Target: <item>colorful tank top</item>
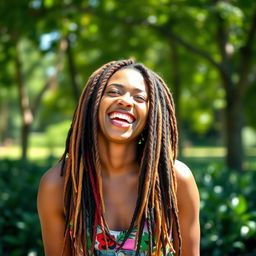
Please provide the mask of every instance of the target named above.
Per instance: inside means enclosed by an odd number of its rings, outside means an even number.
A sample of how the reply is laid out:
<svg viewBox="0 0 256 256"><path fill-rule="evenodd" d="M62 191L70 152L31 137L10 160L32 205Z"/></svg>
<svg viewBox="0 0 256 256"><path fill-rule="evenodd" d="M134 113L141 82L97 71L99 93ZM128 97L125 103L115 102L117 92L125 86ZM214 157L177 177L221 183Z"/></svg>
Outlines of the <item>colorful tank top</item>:
<svg viewBox="0 0 256 256"><path fill-rule="evenodd" d="M125 237L126 231L110 231L111 239L108 237L104 241L104 236L102 231L100 227L98 225L97 230L95 245L95 250L98 251L102 252L106 252L107 254L102 254L102 253L99 255L118 255L113 253L117 251L118 247L119 249L119 244L122 242ZM122 249L121 253L123 250L128 251L134 251L135 246L135 242L136 232L137 231L136 227L134 227L128 238L125 242L122 248ZM145 224L143 230L141 241L140 251L145 252L145 256L148 249L149 237L148 231L147 224ZM174 256L170 249L167 248L167 253L166 255L170 256ZM70 234L72 238L72 223L70 226ZM153 247L153 256L157 255L155 253L155 247ZM89 250L91 247L91 241L89 241L88 246ZM162 256L164 254L162 253L156 256L158 256ZM84 255L82 249L81 250L81 255ZM125 255L133 255L131 254L122 254ZM108 250L106 251L106 250L108 246ZM114 241L111 240L113 239Z"/></svg>

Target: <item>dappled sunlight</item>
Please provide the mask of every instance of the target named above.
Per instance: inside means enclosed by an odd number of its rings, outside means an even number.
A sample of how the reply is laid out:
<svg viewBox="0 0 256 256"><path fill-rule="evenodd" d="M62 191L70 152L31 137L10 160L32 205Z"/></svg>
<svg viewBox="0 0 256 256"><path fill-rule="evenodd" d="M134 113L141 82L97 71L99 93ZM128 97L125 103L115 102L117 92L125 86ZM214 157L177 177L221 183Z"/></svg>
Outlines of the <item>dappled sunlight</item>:
<svg viewBox="0 0 256 256"><path fill-rule="evenodd" d="M199 157L201 158L205 157L209 158L214 157L225 157L226 153L226 149L223 147L185 147L183 150L184 157L190 157L195 158Z"/></svg>
<svg viewBox="0 0 256 256"><path fill-rule="evenodd" d="M64 148L62 147L46 148L48 147L33 147L28 149L28 160L46 159L50 157L56 158L60 158L64 151ZM8 146L6 147L0 147L0 159L8 158L9 159L17 160L21 158L21 148L18 146Z"/></svg>

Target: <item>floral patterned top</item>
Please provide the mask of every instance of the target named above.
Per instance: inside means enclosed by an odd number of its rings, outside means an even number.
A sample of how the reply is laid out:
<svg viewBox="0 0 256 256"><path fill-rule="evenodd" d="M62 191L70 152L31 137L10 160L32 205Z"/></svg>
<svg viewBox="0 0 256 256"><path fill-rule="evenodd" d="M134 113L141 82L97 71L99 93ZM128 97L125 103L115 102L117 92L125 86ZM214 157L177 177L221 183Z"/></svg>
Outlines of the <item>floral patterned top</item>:
<svg viewBox="0 0 256 256"><path fill-rule="evenodd" d="M110 233L111 237L114 241L111 240L107 235L106 240L105 242L104 238L103 233L100 227L98 225L97 230L95 245L95 249L98 250L103 251L107 249L107 244L108 246L108 251L115 251L119 248L118 244L120 244L124 238L126 233L126 231L112 231L111 229ZM135 245L135 238L137 229L134 227L128 238L125 242L122 248L124 250L134 251ZM145 224L143 230L141 241L140 251L147 251L148 249L149 236L148 231L147 224ZM72 224L70 224L70 234L72 238ZM170 249L167 255L169 256L174 255L171 251ZM90 250L91 246L91 241L87 241L89 242L88 247ZM83 255L83 252L81 248L81 255ZM154 247L153 249L153 256L154 256ZM168 252L168 247L167 250ZM163 254L159 255L160 256Z"/></svg>
<svg viewBox="0 0 256 256"><path fill-rule="evenodd" d="M126 231L112 231L111 229L110 233L113 240L117 241L117 243L114 242L107 237L108 249L113 250L120 248L118 246L119 242L121 243L125 236ZM134 250L135 245L136 227L134 227L131 233L128 238L125 242L122 248L125 250ZM106 250L106 243L104 239L103 234L100 228L98 226L96 238L95 249L100 250ZM146 225L145 224L142 236L141 245L141 250L145 252L148 248L148 233Z"/></svg>

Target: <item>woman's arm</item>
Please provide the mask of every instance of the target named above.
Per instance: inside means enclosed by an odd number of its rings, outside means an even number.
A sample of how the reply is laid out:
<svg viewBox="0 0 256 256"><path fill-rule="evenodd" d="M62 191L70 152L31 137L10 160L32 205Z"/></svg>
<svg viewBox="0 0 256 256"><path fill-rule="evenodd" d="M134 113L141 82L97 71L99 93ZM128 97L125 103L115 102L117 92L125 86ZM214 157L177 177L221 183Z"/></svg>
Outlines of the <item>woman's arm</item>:
<svg viewBox="0 0 256 256"><path fill-rule="evenodd" d="M65 225L63 201L63 183L64 185L63 177L60 176L60 164L48 171L42 178L39 186L37 204L40 221L41 225L44 248L46 256L59 256L61 255L64 243L64 229ZM64 246L69 249L63 254L66 256L71 256L70 243Z"/></svg>
<svg viewBox="0 0 256 256"><path fill-rule="evenodd" d="M178 212L182 242L182 256L200 256L200 227L199 218L200 202L198 190L197 186L194 179L193 175L188 167L180 161L175 161L175 167L177 182L177 192ZM177 232L175 235L176 244L177 246Z"/></svg>

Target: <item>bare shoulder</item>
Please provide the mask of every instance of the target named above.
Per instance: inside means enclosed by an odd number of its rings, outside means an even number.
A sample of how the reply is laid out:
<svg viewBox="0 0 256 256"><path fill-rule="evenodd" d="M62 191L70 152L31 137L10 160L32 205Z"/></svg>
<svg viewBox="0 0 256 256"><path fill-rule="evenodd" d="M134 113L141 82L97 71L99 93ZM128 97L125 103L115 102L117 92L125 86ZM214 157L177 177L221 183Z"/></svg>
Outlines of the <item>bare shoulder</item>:
<svg viewBox="0 0 256 256"><path fill-rule="evenodd" d="M45 173L41 179L38 191L37 203L37 207L41 226L43 242L46 256L53 255L61 255L63 247L65 228L64 195L64 177L61 176L61 163L51 168ZM68 252L64 255L71 255L71 252ZM70 247L67 245L68 249Z"/></svg>
<svg viewBox="0 0 256 256"><path fill-rule="evenodd" d="M200 201L198 189L195 180L191 171L188 166L180 161L176 160L174 167L176 176L177 184L177 191L176 193L177 197L178 215L180 227L180 232L182 239L182 255L187 256L196 256L200 255L200 223L199 219L200 211ZM178 248L176 241L177 241L177 233L178 232L174 231L174 240L175 248Z"/></svg>
<svg viewBox="0 0 256 256"><path fill-rule="evenodd" d="M49 169L42 177L40 183L40 185L51 186L58 186L62 184L64 179L62 175L61 177L61 163L58 163L57 165Z"/></svg>
<svg viewBox="0 0 256 256"><path fill-rule="evenodd" d="M49 169L42 177L39 185L38 194L38 206L46 205L48 207L52 206L62 210L63 206L63 195L64 181L64 177L60 175L61 173L61 165L60 163L55 166Z"/></svg>
<svg viewBox="0 0 256 256"><path fill-rule="evenodd" d="M194 201L198 206L199 199L199 195L197 185L196 183L192 172L188 166L182 162L176 159L174 167L176 175L177 183L177 192L178 204L182 204L183 201L184 203L184 198L186 198L185 202L186 201Z"/></svg>
<svg viewBox="0 0 256 256"><path fill-rule="evenodd" d="M174 166L175 171L177 180L179 182L189 182L190 180L194 180L194 177L189 167L184 163L178 160L176 160Z"/></svg>

